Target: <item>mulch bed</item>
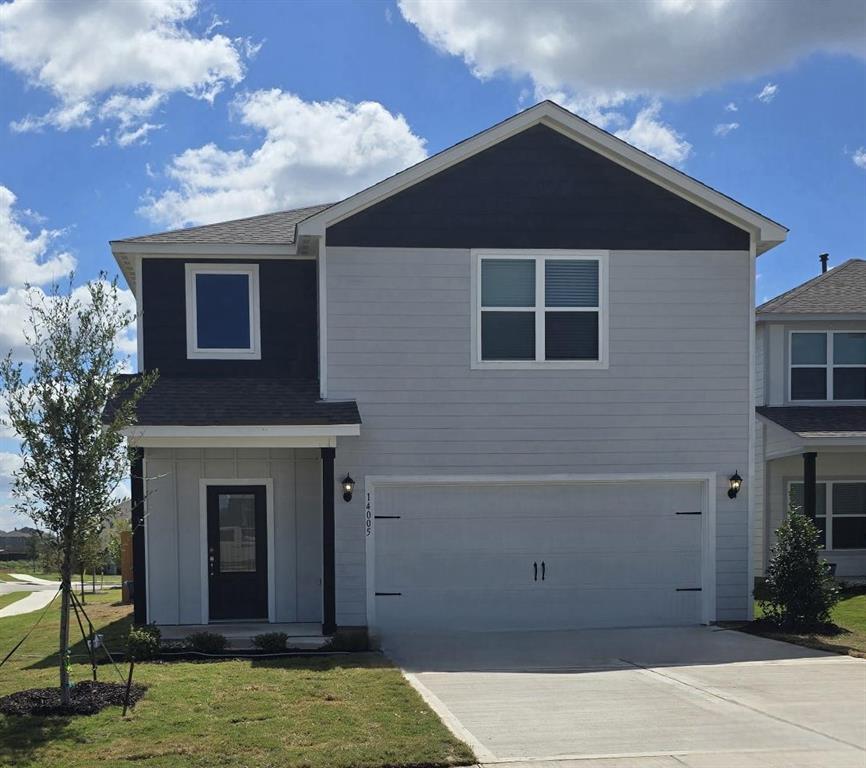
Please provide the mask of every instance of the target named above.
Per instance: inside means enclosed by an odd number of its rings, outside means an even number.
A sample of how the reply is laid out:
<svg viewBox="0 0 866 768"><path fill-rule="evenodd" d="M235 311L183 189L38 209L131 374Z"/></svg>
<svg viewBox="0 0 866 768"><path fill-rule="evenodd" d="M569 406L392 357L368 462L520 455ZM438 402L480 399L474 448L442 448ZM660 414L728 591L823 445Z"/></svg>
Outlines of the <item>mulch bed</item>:
<svg viewBox="0 0 866 768"><path fill-rule="evenodd" d="M60 691L59 687L23 690L0 698L0 714L20 716L83 715L92 715L109 706L123 706L125 694L125 684L88 681L83 681L74 685L70 690L70 704L65 707L61 705ZM143 685L133 684L130 691L129 701L131 706L142 698L146 690Z"/></svg>

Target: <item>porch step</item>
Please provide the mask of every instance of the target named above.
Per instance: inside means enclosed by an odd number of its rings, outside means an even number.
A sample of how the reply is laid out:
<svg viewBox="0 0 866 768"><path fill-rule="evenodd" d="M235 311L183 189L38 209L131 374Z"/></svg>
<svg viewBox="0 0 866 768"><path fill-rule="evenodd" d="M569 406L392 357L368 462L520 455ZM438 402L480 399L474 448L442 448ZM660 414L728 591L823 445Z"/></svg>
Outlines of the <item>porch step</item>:
<svg viewBox="0 0 866 768"><path fill-rule="evenodd" d="M332 638L321 634L321 624L305 623L265 623L255 622L231 623L227 622L202 625L159 625L163 640L175 641L184 640L194 633L203 631L220 634L226 637L229 650L244 650L253 649L252 638L260 634L282 632L288 634L287 649L315 650L324 646Z"/></svg>

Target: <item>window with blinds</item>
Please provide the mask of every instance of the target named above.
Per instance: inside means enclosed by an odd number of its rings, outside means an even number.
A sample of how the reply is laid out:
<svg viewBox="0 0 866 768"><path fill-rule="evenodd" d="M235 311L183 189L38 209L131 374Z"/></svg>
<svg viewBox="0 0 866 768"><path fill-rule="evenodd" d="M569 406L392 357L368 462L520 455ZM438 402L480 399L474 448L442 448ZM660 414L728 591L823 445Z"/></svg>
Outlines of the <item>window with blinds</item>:
<svg viewBox="0 0 866 768"><path fill-rule="evenodd" d="M478 263L480 294L478 303L479 357L480 362L551 363L600 363L602 348L602 256L570 255L560 254L526 255L516 254L481 256Z"/></svg>

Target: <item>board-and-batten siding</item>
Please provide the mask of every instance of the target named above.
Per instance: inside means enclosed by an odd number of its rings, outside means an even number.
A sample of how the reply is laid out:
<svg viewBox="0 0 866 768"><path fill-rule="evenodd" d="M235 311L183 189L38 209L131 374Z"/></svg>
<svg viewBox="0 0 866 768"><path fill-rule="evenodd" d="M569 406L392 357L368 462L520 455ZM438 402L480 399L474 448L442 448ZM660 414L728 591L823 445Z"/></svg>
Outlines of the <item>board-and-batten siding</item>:
<svg viewBox="0 0 866 768"><path fill-rule="evenodd" d="M321 622L321 565L322 543L321 510L321 464L317 450L267 449L166 449L147 448L145 452L145 492L147 564L146 573L149 601L148 621L169 625L201 623L202 616L200 479L273 479L274 545L275 621L280 622Z"/></svg>
<svg viewBox="0 0 866 768"><path fill-rule="evenodd" d="M735 469L747 467L749 422L749 256L748 252L616 251L610 253L610 366L608 370L470 370L470 251L465 249L327 248L327 345L329 398L356 398L363 421L360 438L340 438L336 456L336 473L350 472L359 483L349 511L341 500L337 510L337 618L340 625L365 623L364 529L362 511L365 475L584 473L716 472L717 476L717 618L745 617L748 552L747 493L732 501L727 498L727 478Z"/></svg>

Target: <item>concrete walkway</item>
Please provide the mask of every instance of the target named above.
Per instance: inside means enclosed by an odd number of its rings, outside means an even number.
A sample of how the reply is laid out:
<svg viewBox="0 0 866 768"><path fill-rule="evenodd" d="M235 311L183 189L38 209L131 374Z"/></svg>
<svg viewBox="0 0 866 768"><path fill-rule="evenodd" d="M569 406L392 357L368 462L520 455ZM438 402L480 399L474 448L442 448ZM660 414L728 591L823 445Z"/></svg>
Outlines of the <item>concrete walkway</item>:
<svg viewBox="0 0 866 768"><path fill-rule="evenodd" d="M470 744L483 765L506 764L511 768L826 768L865 768L866 756L866 662L715 628L694 627L563 632L479 633L385 638L385 650L403 667L407 678L455 733Z"/></svg>
<svg viewBox="0 0 866 768"><path fill-rule="evenodd" d="M24 597L8 605L0 610L0 619L23 614L43 609L47 605L51 602L57 592L57 588L33 591Z"/></svg>
<svg viewBox="0 0 866 768"><path fill-rule="evenodd" d="M23 582L31 584L59 587L60 581L55 581L47 580L27 574L9 573L9 576Z"/></svg>

